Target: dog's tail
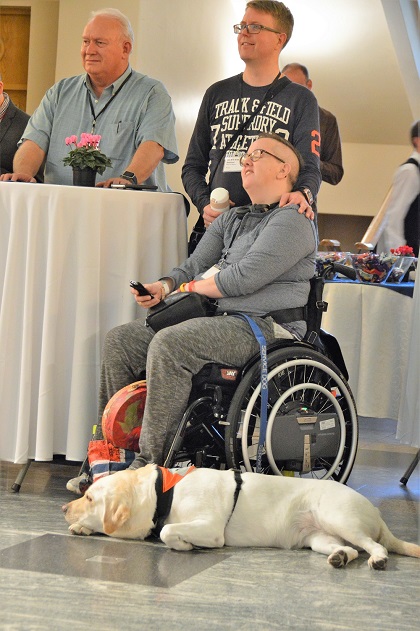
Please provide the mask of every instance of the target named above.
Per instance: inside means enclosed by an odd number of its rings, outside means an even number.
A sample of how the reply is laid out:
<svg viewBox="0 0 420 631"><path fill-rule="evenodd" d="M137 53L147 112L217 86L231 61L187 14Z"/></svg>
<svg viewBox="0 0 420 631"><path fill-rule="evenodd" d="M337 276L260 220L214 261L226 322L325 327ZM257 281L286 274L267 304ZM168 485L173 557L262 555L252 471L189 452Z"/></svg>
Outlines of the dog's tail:
<svg viewBox="0 0 420 631"><path fill-rule="evenodd" d="M388 551L402 555L407 556L420 558L420 545L404 541L394 536L383 521L381 535L379 543L385 547Z"/></svg>

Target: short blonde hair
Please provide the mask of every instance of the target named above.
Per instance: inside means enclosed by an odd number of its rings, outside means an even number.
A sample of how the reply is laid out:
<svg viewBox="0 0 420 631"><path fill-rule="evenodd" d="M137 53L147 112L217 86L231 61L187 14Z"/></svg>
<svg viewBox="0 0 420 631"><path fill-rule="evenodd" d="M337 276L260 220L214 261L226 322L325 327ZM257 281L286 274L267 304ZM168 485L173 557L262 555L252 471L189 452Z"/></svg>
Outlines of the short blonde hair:
<svg viewBox="0 0 420 631"><path fill-rule="evenodd" d="M286 41L284 46L286 46L292 35L294 24L294 19L292 14L288 7L283 4L285 3L274 0L251 0L247 3L246 8L251 8L271 15L275 20L280 31L286 33Z"/></svg>

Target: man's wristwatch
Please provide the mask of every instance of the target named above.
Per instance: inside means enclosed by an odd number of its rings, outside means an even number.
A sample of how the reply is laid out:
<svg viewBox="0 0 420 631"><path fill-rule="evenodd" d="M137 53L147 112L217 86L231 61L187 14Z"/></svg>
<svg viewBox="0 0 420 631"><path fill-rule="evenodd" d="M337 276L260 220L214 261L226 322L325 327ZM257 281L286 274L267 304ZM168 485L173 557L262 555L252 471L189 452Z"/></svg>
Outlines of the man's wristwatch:
<svg viewBox="0 0 420 631"><path fill-rule="evenodd" d="M129 171L124 171L119 177L123 178L131 182L132 184L137 185L138 183L137 179L134 173Z"/></svg>
<svg viewBox="0 0 420 631"><path fill-rule="evenodd" d="M314 199L311 190L307 187L302 187L298 189L298 190L303 193L309 205L313 206Z"/></svg>

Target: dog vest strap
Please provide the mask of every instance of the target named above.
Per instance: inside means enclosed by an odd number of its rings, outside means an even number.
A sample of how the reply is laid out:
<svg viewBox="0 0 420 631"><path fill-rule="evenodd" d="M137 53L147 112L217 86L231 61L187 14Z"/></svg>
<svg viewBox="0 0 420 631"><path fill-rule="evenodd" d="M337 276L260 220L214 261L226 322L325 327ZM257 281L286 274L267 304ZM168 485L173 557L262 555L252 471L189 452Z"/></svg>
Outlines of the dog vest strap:
<svg viewBox="0 0 420 631"><path fill-rule="evenodd" d="M157 467L157 475L155 484L155 488L157 499L156 509L153 519L154 527L150 533L158 538L170 511L173 499L174 486L179 482L187 475L195 470L194 466L180 469L178 472L162 467Z"/></svg>
<svg viewBox="0 0 420 631"><path fill-rule="evenodd" d="M260 428L260 429L256 463L256 472L261 473L263 469L262 464L262 457L265 447L267 424L268 392L267 365L267 345L266 340L261 330L253 319L248 315L241 313L236 313L235 316L245 320L250 326L260 346L261 364L261 376L260 380L261 390Z"/></svg>
<svg viewBox="0 0 420 631"><path fill-rule="evenodd" d="M163 474L161 468L157 466L157 475L155 484L155 488L157 497L157 501L155 513L153 519L154 527L150 533L158 538L164 525L164 523L170 511L173 497L173 486L169 488L166 492L163 492Z"/></svg>
<svg viewBox="0 0 420 631"><path fill-rule="evenodd" d="M234 474L236 485L234 496L234 501L233 506L232 513L234 512L241 488L243 482L241 474L239 470L234 470Z"/></svg>
<svg viewBox="0 0 420 631"><path fill-rule="evenodd" d="M236 486L234 494L233 505L232 510L226 524L225 529L229 522L234 512L238 499L241 488L243 482L241 474L242 473L238 470L233 470L236 484Z"/></svg>

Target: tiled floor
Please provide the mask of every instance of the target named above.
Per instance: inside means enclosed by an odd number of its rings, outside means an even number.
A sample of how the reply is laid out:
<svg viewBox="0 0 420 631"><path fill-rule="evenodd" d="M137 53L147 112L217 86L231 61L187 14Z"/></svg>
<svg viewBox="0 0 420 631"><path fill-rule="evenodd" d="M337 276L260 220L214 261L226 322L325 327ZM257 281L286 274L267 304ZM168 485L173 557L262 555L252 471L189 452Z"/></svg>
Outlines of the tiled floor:
<svg viewBox="0 0 420 631"><path fill-rule="evenodd" d="M80 538L69 534L59 506L73 498L65 489L65 481L77 473L77 465L34 463L31 467L18 495L9 492L19 467L2 462L0 466L0 629L9 631L56 630L97 630L144 629L149 631L206 630L327 630L412 631L417 628L420 617L420 560L391 555L386 572L368 570L366 553L345 569L335 570L328 565L325 557L309 551L283 551L268 549L243 549L201 550L185 553L168 550L159 542L126 542L99 536ZM361 419L361 438L357 459L349 483L378 506L391 529L400 538L420 543L419 528L420 466L415 470L405 488L398 482L416 451L395 441L395 422L375 419Z"/></svg>

